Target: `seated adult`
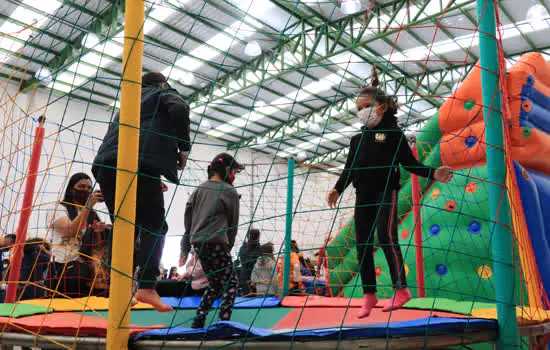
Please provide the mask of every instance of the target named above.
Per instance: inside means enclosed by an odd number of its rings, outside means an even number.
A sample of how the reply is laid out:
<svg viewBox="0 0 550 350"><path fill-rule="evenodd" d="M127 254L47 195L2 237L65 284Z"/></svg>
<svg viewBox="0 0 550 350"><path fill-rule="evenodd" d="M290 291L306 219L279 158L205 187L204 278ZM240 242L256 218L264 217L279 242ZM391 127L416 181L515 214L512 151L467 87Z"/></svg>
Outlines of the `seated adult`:
<svg viewBox="0 0 550 350"><path fill-rule="evenodd" d="M241 247L238 258L240 266L239 271L239 283L242 295L245 296L255 293L255 289L254 284L251 283L251 274L256 262L262 254L260 247L260 231L257 229L250 229L247 235L247 240Z"/></svg>
<svg viewBox="0 0 550 350"><path fill-rule="evenodd" d="M97 190L92 192L92 181L86 173L77 173L70 178L64 194L63 200L57 203L48 211L47 220L52 232L52 262L50 266L50 279L49 287L59 293L73 297L78 297L88 295L90 290L90 282L93 277L87 263L81 259L80 251L84 234L89 229L95 232L101 232L105 230L105 223L102 222L93 208L98 203L103 202L103 195Z"/></svg>
<svg viewBox="0 0 550 350"><path fill-rule="evenodd" d="M273 244L269 243L261 245L262 256L257 261L253 269L251 277L251 282L255 285L256 295L275 295L279 294L277 277L276 262L273 256L274 251Z"/></svg>

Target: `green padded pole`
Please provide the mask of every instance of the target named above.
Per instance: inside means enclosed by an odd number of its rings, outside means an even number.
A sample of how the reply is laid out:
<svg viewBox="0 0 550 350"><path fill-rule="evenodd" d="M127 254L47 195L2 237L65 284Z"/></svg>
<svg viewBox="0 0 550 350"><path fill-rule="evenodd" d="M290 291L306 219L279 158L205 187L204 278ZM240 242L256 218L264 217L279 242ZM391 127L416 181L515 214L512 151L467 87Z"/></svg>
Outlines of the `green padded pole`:
<svg viewBox="0 0 550 350"><path fill-rule="evenodd" d="M288 161L287 194L286 219L285 234L284 262L283 279L283 287L282 296L284 297L289 294L290 276L290 262L291 250L292 230L293 208L293 196L294 174L295 162L293 158L289 158Z"/></svg>
<svg viewBox="0 0 550 350"><path fill-rule="evenodd" d="M512 242L513 237L510 228L511 219L509 203L505 188L506 182L506 166L504 148L503 121L501 111L501 94L499 84L499 63L496 37L495 0L477 0L477 8L479 23L479 35L481 78L483 109L486 126L486 152L488 172L488 186L492 233L492 249L494 264L495 287L499 330L499 349L519 349L519 339L516 315L516 289Z"/></svg>

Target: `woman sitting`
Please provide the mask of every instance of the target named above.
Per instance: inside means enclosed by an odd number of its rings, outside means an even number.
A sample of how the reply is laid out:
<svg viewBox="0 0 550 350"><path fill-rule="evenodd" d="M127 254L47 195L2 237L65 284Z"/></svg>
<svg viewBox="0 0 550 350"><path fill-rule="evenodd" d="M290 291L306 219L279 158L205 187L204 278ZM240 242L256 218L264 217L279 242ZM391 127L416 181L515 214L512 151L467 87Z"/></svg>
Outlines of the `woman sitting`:
<svg viewBox="0 0 550 350"><path fill-rule="evenodd" d="M89 228L94 232L99 233L105 231L105 224L99 218L93 207L98 203L103 202L103 195L97 190L92 192L92 182L89 176L83 173L77 173L70 178L62 201L58 203L47 213L48 224L52 230L52 262L50 266L51 279L48 286L53 290L71 297L78 297L88 295L90 291L90 285L93 280L93 276L86 262L82 261L80 253L83 236Z"/></svg>
<svg viewBox="0 0 550 350"><path fill-rule="evenodd" d="M20 288L21 295L20 300L34 299L43 297L46 295L43 283L45 279L45 275L51 255L49 244L41 239L37 238L31 238L26 241L23 250L23 256L20 275Z"/></svg>
<svg viewBox="0 0 550 350"><path fill-rule="evenodd" d="M257 296L258 295L275 295L279 294L276 267L276 262L273 256L274 251L272 243L266 243L261 246L261 250L263 254L256 263L253 269L251 277L251 281L255 286Z"/></svg>

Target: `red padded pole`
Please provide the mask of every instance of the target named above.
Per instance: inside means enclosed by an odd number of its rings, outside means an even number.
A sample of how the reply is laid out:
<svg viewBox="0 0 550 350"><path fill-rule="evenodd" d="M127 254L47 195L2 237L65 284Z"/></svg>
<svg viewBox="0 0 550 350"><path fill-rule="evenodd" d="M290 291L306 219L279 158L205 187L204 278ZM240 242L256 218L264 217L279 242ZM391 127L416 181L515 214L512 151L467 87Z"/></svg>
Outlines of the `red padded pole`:
<svg viewBox="0 0 550 350"><path fill-rule="evenodd" d="M413 216L414 214L414 243L416 247L416 283L418 290L418 298L425 298L426 294L424 275L424 252L422 248L422 219L420 215L420 180L417 175L411 174L412 188ZM415 157L418 158L418 150L415 143L412 150Z"/></svg>

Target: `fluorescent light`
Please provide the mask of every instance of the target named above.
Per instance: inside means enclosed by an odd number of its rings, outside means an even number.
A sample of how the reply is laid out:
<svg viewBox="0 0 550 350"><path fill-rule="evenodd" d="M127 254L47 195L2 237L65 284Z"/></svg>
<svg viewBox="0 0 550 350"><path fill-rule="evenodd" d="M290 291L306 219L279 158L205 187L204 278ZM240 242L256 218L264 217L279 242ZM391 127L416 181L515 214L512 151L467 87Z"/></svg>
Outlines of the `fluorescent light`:
<svg viewBox="0 0 550 350"><path fill-rule="evenodd" d="M306 159L308 154L306 153L308 152L303 151L299 151L297 155L297 160L301 162L305 160Z"/></svg>
<svg viewBox="0 0 550 350"><path fill-rule="evenodd" d="M256 18L260 18L270 9L275 5L269 0L240 0L238 6L244 11L251 16Z"/></svg>
<svg viewBox="0 0 550 350"><path fill-rule="evenodd" d="M340 9L342 13L347 15L356 13L360 11L361 9L361 2L358 0L342 0L341 6Z"/></svg>
<svg viewBox="0 0 550 350"><path fill-rule="evenodd" d="M254 57L258 56L262 53L262 49L260 45L257 41L251 41L249 42L248 42L244 49L244 53L248 56Z"/></svg>
<svg viewBox="0 0 550 350"><path fill-rule="evenodd" d="M209 130L211 127L211 125L209 121L205 119L204 119L200 122L199 129L199 130L204 131Z"/></svg>

